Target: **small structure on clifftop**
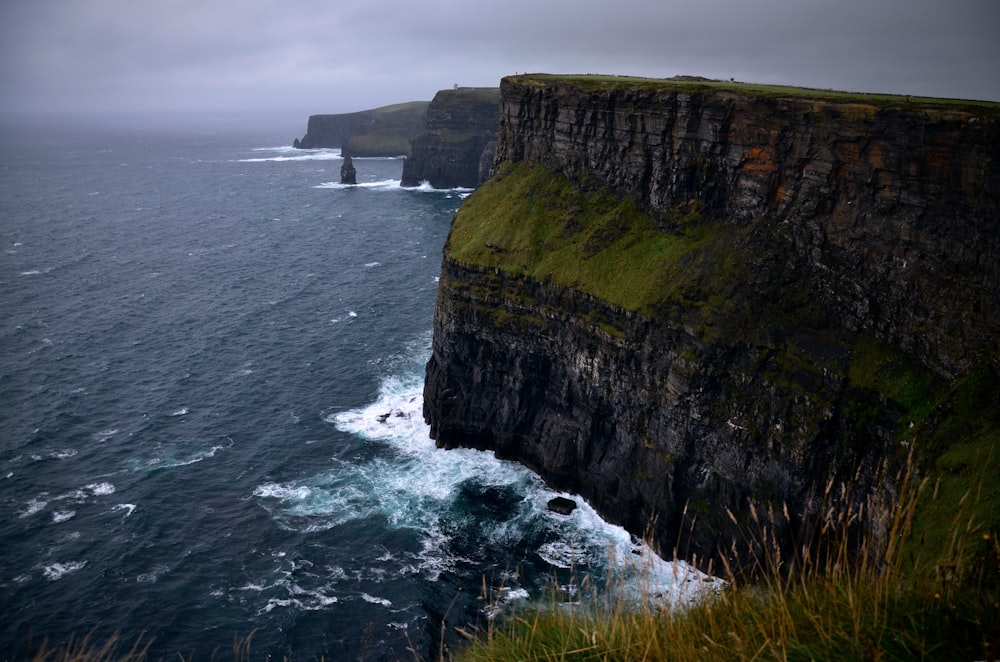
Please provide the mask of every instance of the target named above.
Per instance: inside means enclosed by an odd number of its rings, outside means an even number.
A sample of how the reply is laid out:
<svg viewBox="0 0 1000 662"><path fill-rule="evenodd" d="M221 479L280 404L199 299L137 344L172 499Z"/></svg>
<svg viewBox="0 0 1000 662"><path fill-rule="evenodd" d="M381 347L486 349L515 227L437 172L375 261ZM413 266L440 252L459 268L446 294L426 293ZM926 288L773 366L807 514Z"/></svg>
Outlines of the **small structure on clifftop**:
<svg viewBox="0 0 1000 662"><path fill-rule="evenodd" d="M357 184L356 177L356 171L353 165L350 154L344 154L344 161L341 168L341 184L355 185Z"/></svg>

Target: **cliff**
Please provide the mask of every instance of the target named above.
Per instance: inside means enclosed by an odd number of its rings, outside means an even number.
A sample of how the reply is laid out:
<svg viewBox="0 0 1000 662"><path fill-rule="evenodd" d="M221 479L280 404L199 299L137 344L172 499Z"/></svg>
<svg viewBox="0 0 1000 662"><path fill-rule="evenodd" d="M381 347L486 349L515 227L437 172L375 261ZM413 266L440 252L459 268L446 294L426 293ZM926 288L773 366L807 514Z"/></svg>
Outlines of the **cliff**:
<svg viewBox="0 0 1000 662"><path fill-rule="evenodd" d="M748 564L753 555L744 538L755 507L770 511L776 538L785 546L805 544L829 507L891 506L894 463L915 446L926 470L959 446L981 459L960 465L1000 476L993 447L1000 443L998 320L1000 305L1000 110L997 105L852 95L710 83L531 76L503 80L495 173L456 214L444 255L423 412L439 445L487 448L531 466L553 486L580 494L609 519L688 559Z"/></svg>
<svg viewBox="0 0 1000 662"><path fill-rule="evenodd" d="M319 148L341 148L352 156L373 157L400 156L409 153L409 138L422 130L429 102L417 101L344 114L313 115L309 117L306 134L301 140L297 139L293 143L295 147L304 149Z"/></svg>
<svg viewBox="0 0 1000 662"><path fill-rule="evenodd" d="M411 148L403 170L401 185L407 187L417 186L427 180L434 188L476 187L485 180L493 163L499 113L499 88L456 88L437 92L428 109L425 128L410 139Z"/></svg>

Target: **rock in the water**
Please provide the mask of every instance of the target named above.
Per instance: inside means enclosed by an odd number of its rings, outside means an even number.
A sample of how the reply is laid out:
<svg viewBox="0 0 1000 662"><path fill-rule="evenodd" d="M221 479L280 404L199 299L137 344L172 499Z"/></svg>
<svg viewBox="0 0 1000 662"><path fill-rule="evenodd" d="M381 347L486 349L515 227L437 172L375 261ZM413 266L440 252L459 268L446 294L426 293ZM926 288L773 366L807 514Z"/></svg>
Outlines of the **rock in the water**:
<svg viewBox="0 0 1000 662"><path fill-rule="evenodd" d="M549 499L547 506L550 511L563 515L570 515L577 506L576 502L571 499L563 497L556 497L550 500Z"/></svg>
<svg viewBox="0 0 1000 662"><path fill-rule="evenodd" d="M356 170L353 165L351 156L348 154L344 154L344 162L341 168L341 184L353 185L357 185L356 176Z"/></svg>

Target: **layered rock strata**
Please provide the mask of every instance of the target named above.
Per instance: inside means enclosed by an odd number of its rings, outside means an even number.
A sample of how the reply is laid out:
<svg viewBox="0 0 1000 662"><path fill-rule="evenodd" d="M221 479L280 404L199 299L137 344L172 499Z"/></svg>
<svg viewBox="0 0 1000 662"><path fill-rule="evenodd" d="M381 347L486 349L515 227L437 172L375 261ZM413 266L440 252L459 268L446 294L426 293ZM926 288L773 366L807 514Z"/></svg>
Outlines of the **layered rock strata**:
<svg viewBox="0 0 1000 662"><path fill-rule="evenodd" d="M499 88L456 88L437 92L429 107L424 130L411 138L410 154L404 165L401 186L414 187L425 181L435 188L474 188L485 180L493 164L499 113Z"/></svg>
<svg viewBox="0 0 1000 662"><path fill-rule="evenodd" d="M342 148L356 157L391 157L409 154L409 138L423 130L428 101L415 101L351 113L314 115L309 117L305 136L301 140L296 138L292 146L303 149L324 148Z"/></svg>
<svg viewBox="0 0 1000 662"><path fill-rule="evenodd" d="M751 562L754 552L745 535L764 518L783 545L801 545L811 536L810 523L836 500L842 506L892 501L891 464L912 440L905 432L930 420L924 400L906 391L913 384L948 384L976 369L995 376L1000 360L997 344L1000 301L1000 129L996 107L772 92L761 94L737 88L520 77L502 81L495 177L459 210L444 255L423 412L439 445L487 448L528 465L556 487L578 493L608 518L649 537L663 553L740 566ZM531 169L570 179L578 193L539 198L539 204L579 210L588 204L587 192L607 188L636 201L666 235L711 237L677 245L662 295L634 307L598 297L574 280L542 275L509 261L515 249L499 240L457 257L454 235L493 213L476 206L476 196L499 195ZM629 238L623 230L588 238L585 255ZM580 232L570 215L561 237ZM521 222L501 214L488 222Z"/></svg>

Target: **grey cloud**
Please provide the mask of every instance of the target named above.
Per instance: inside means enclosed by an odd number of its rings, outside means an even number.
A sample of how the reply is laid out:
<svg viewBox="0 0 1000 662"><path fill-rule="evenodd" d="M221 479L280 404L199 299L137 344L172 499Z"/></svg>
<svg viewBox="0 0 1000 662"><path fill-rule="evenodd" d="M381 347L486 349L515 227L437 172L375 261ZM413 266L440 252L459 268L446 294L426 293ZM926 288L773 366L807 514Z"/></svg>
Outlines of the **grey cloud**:
<svg viewBox="0 0 1000 662"><path fill-rule="evenodd" d="M657 76L687 73L746 80L857 90L1000 99L999 3L994 0L845 0L821 3L798 0L700 0L589 2L574 0L518 0L474 5L456 0L339 2L327 0L215 0L209 3L192 0L82 0L57 3L50 0L6 0L0 8L0 99L3 108L215 108L292 107L332 112L414 98L427 98L453 83L494 86L502 75L519 71L594 72Z"/></svg>

